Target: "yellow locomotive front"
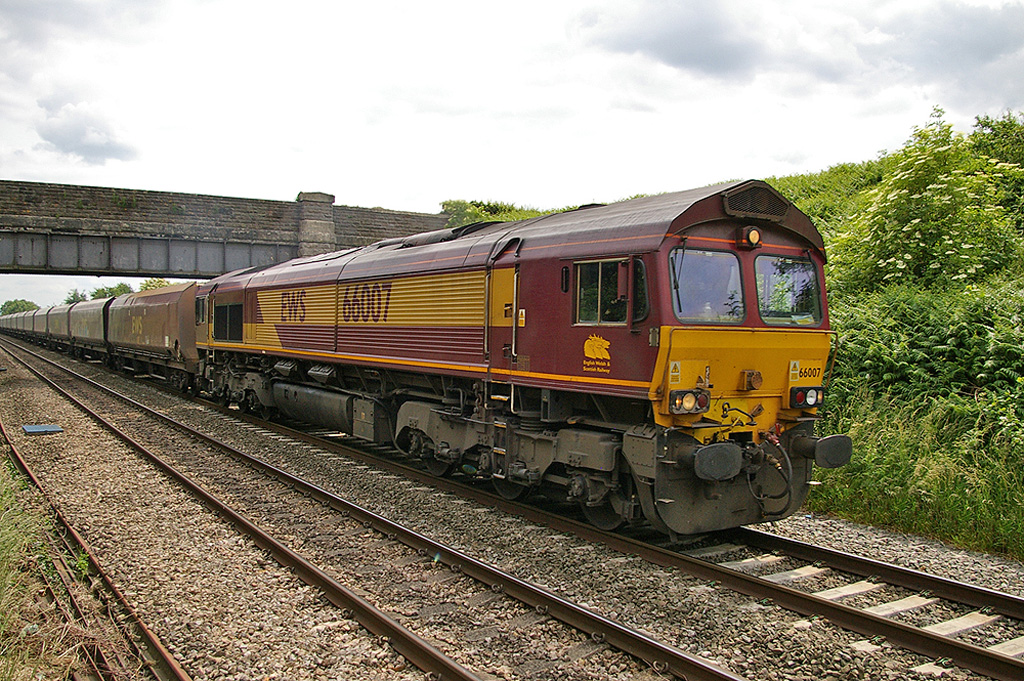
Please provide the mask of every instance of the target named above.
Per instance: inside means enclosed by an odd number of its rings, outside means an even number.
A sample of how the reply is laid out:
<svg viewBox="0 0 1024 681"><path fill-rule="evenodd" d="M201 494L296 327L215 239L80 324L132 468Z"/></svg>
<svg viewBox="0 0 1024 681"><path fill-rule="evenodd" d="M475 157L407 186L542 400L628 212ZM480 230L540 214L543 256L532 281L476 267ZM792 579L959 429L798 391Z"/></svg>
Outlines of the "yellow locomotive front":
<svg viewBox="0 0 1024 681"><path fill-rule="evenodd" d="M683 233L666 249L667 297L663 318L675 321L658 329L659 354L650 392L656 426L632 429L623 440L623 452L634 470L649 483L639 486L645 515L670 532L692 534L784 517L798 508L807 494L813 463L834 468L848 462L852 448L848 437L840 435L819 439L813 435L829 368L832 333L829 329L822 274L824 254L795 233L773 225L738 224L723 233L722 224L708 224Z"/></svg>

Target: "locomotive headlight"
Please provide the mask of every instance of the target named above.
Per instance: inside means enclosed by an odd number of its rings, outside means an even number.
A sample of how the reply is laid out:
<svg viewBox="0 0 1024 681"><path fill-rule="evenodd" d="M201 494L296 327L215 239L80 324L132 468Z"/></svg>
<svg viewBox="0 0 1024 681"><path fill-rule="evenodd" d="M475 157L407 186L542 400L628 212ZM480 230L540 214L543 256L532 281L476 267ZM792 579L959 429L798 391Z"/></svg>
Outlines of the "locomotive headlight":
<svg viewBox="0 0 1024 681"><path fill-rule="evenodd" d="M816 390L812 389L807 390L806 401L809 406L813 406L817 403L818 399L818 394Z"/></svg>
<svg viewBox="0 0 1024 681"><path fill-rule="evenodd" d="M710 395L704 390L696 389L694 390L683 390L670 392L669 399L669 405L670 411L674 414L687 414L702 413L707 411L710 403Z"/></svg>

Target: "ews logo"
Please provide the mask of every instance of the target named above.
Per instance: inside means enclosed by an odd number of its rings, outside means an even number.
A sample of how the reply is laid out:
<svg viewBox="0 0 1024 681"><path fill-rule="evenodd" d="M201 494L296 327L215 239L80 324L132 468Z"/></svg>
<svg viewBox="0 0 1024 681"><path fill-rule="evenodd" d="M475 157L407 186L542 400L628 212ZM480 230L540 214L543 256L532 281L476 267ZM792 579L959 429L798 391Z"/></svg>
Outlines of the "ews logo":
<svg viewBox="0 0 1024 681"><path fill-rule="evenodd" d="M281 304L281 322L303 322L306 316L306 306L305 302L306 290L282 291Z"/></svg>

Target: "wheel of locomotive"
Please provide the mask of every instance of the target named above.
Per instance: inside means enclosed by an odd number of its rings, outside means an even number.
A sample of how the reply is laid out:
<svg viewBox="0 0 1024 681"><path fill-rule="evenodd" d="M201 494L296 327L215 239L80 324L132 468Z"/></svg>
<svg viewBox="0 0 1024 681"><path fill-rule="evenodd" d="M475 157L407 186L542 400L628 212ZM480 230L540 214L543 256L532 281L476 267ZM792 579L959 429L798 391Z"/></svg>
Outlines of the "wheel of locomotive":
<svg viewBox="0 0 1024 681"><path fill-rule="evenodd" d="M245 390L243 393L241 398L238 402L239 409L244 413L259 416L262 409L262 405L254 391L250 390Z"/></svg>
<svg viewBox="0 0 1024 681"><path fill-rule="evenodd" d="M629 471L621 471L618 480L619 486L609 490L598 504L588 505L585 498L581 498L579 502L581 510L588 522L598 528L607 531L616 530L624 524L629 516L629 508L630 500L633 495L632 478Z"/></svg>
<svg viewBox="0 0 1024 681"><path fill-rule="evenodd" d="M502 497L508 500L514 501L523 497L528 493L529 488L503 478L492 477L492 484L496 492Z"/></svg>
<svg viewBox="0 0 1024 681"><path fill-rule="evenodd" d="M584 500L579 502L581 510L589 523L602 530L609 531L616 530L624 524L624 519L622 511L627 501L617 489L608 493L605 498L595 505L588 505Z"/></svg>
<svg viewBox="0 0 1024 681"><path fill-rule="evenodd" d="M454 467L454 463L449 461L443 461L435 457L435 445L424 432L414 429L403 431L402 436L407 437L407 447L404 451L411 456L418 457L429 472L438 477L446 477L451 473Z"/></svg>
<svg viewBox="0 0 1024 681"><path fill-rule="evenodd" d="M439 460L433 456L426 456L423 460L428 471L432 474L439 477L447 477L452 471L454 467L454 463Z"/></svg>

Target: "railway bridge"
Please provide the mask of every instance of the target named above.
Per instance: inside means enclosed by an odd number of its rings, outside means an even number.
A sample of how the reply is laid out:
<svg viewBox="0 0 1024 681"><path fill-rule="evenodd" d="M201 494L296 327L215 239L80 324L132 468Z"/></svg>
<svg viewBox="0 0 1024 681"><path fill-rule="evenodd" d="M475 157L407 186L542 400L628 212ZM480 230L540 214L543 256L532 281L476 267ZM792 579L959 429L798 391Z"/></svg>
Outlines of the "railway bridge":
<svg viewBox="0 0 1024 681"><path fill-rule="evenodd" d="M446 221L445 215L416 213L335 205L335 196L317 192L301 192L293 202L139 190L0 180L0 273L26 273L116 275L148 277L210 278L239 268L272 264L299 256L305 256L371 243L378 240L442 228Z"/></svg>

